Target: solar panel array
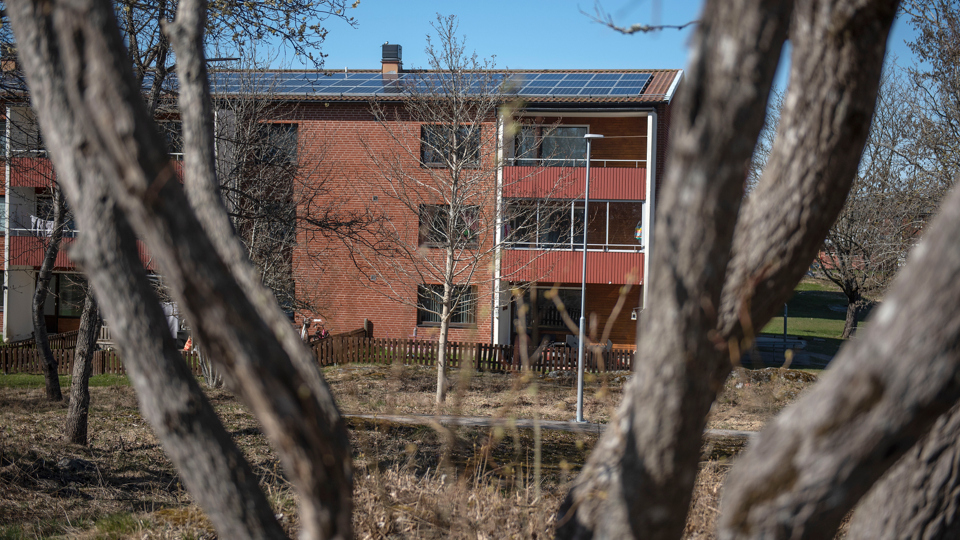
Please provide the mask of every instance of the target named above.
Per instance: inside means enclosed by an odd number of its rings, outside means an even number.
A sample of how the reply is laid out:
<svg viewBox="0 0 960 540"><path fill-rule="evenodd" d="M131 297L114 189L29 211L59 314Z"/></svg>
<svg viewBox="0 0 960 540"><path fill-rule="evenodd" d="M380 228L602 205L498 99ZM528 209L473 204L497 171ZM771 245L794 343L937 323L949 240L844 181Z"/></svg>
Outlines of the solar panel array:
<svg viewBox="0 0 960 540"><path fill-rule="evenodd" d="M640 96L652 77L645 73L601 73L577 72L490 74L476 74L457 78L448 73L405 73L392 80L379 73L327 73L313 72L287 73L215 72L212 76L213 92L231 94L254 92L295 96L326 95L361 96L394 95L409 93L446 93L451 86L460 86L464 92L476 94L494 92L501 86L503 92L520 96L582 96L587 97Z"/></svg>

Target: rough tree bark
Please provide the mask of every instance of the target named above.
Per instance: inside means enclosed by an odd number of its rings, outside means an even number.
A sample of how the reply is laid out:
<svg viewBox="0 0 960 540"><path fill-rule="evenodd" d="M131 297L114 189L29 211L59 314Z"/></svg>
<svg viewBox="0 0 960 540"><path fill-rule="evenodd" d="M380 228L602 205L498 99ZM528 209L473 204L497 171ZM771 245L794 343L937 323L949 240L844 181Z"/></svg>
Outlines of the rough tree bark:
<svg viewBox="0 0 960 540"><path fill-rule="evenodd" d="M114 330L131 381L137 390L141 412L152 425L188 489L205 508L221 536L232 538L281 538L285 536L258 485L257 478L218 419L180 355L139 258L134 233L118 210L104 176L117 173L118 165L106 152L101 139L88 131L94 125L85 106L76 103L76 93L68 95L64 81L80 82L79 74L100 77L103 63L111 59L125 66L119 41L99 43L100 51L78 50L72 41L64 49L54 36L109 36L111 9L109 5L73 4L75 11L29 2L8 3L8 11L17 36L19 53L31 86L31 100L38 111L58 177L85 233L74 246L70 254L85 270L106 317ZM73 34L58 33L53 29L75 23L86 25L86 31ZM92 65L64 55L80 54L84 60L90 52ZM162 145L149 147L162 153Z"/></svg>
<svg viewBox="0 0 960 540"><path fill-rule="evenodd" d="M311 354L277 304L271 292L261 282L233 228L221 197L216 175L213 122L214 118L206 72L202 35L207 9L205 0L181 1L175 23L165 26L178 59L179 98L185 146L184 179L187 199L217 253L235 280L238 308L246 324L260 323L256 331L267 340L249 335L239 340L230 324L205 324L217 311L208 304L219 299L220 290L209 290L205 297L192 289L197 280L182 268L164 269L174 290L191 289L191 294L180 301L187 307L189 321L201 321L195 325L206 354L223 367L226 384L252 405L255 413L278 451L300 497L299 515L303 536L313 538L350 537L352 528L352 467L346 426ZM163 229L162 216L172 221L175 215L161 216L166 208L158 205L160 215L144 216L144 227L154 230ZM194 234L195 230L189 226L173 233L183 238ZM142 205L135 200L134 211L141 211ZM167 252L181 246L165 244ZM149 191L149 187L142 184L139 189Z"/></svg>
<svg viewBox="0 0 960 540"><path fill-rule="evenodd" d="M84 306L81 316L78 339L76 346L70 391L69 407L65 427L65 439L73 444L86 445L88 440L88 417L90 397L89 388L89 381L92 371L92 361L102 321L98 307L92 291L88 289L85 296Z"/></svg>
<svg viewBox="0 0 960 540"><path fill-rule="evenodd" d="M960 438L960 408L954 407L949 414L940 417L926 437L906 454L869 493L859 504L848 529L846 540L867 540L892 538L918 540L950 540L960 537L960 450L957 443Z"/></svg>
<svg viewBox="0 0 960 540"><path fill-rule="evenodd" d="M855 297L851 300L848 296L848 305L845 314L845 319L844 326L841 337L842 340L846 340L852 337L858 326L859 321L866 310L869 302L863 298Z"/></svg>
<svg viewBox="0 0 960 540"><path fill-rule="evenodd" d="M702 431L717 390L712 374L725 369L725 357L707 331L717 328L721 288L733 241L733 235L753 146L762 128L766 102L790 18L791 2L743 0L735 2L707 2L696 39L685 83L674 117L668 171L658 216L650 293L653 310L645 310L638 335L658 337L639 342L638 363L618 411L559 510L557 538L680 538L696 474Z"/></svg>
<svg viewBox="0 0 960 540"><path fill-rule="evenodd" d="M63 398L58 376L58 363L54 356L50 346L45 317L45 305L48 295L56 259L59 252L62 238L65 215L65 209L64 200L61 189L55 187L53 201L53 225L40 269L37 275L37 282L33 300L33 317L34 337L37 349L41 357L41 365L44 374L47 400L60 402Z"/></svg>
<svg viewBox="0 0 960 540"><path fill-rule="evenodd" d="M653 261L651 303L656 308L645 313L640 336L658 336L638 344L641 362L612 424L618 428L605 434L560 511L559 538L626 537L676 538L681 534L696 468L696 454L706 414L731 365L751 343L756 330L777 311L807 269L849 190L866 137L877 91L885 41L896 10L896 1L866 5L856 2L801 3L794 16L791 29L794 48L790 87L777 137L763 178L737 219L729 191L739 196L754 142L769 89L764 75L776 62L792 6L760 2L708 3L676 114ZM735 222L731 253L723 253L724 243L716 240ZM720 195L703 196L706 189L728 190Z"/></svg>
<svg viewBox="0 0 960 540"><path fill-rule="evenodd" d="M82 227L92 231L81 254L107 319L116 331L146 418L150 421L192 493L204 507L223 538L274 537L283 535L247 464L217 420L175 348L135 254L132 228L120 228L121 237L106 249L95 249L109 238L102 223L128 224L142 237L211 356L221 363L227 380L254 411L277 450L302 498L300 517L305 537L342 538L350 537L351 497L350 459L345 426L316 367L309 363L309 355L263 287L247 287L231 274L230 267L193 212L165 152L163 140L154 127L132 75L109 1L83 0L37 4L25 1L8 5L28 81L58 174L62 177L72 204L83 211ZM199 71L187 62L180 75L182 93ZM114 201L124 215L107 221L105 208ZM183 2L180 9L203 9L201 4ZM284 347L294 348L298 356L291 358ZM263 304L276 313L257 312ZM223 210L219 201L210 211Z"/></svg>
<svg viewBox="0 0 960 540"><path fill-rule="evenodd" d="M841 520L873 483L926 433L932 424L960 399L960 291L955 283L960 275L960 248L955 240L960 231L960 191L951 195L874 316L870 326L842 350L818 385L769 425L741 459L748 467L735 467L726 481L720 525L722 538L831 538Z"/></svg>

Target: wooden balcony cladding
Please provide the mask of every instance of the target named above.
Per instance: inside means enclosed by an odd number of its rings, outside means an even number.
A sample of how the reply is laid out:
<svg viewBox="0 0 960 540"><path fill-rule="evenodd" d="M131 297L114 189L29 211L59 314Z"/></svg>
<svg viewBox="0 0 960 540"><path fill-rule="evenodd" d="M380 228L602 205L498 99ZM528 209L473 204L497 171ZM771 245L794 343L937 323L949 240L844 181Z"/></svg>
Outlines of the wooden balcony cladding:
<svg viewBox="0 0 960 540"><path fill-rule="evenodd" d="M504 171L504 197L568 199L583 198L586 180L586 167L548 167L526 166L505 166ZM600 200L645 200L646 168L605 167L591 167L591 181L590 198Z"/></svg>
<svg viewBox="0 0 960 540"><path fill-rule="evenodd" d="M29 157L12 157L10 160L10 183L12 187L31 187L50 188L55 177L52 162L46 157L31 156Z"/></svg>
<svg viewBox="0 0 960 540"><path fill-rule="evenodd" d="M52 162L46 157L14 157L10 159L10 181L12 187L23 187L52 188L52 181L56 178ZM182 180L183 163L178 160L171 160L178 177Z"/></svg>
<svg viewBox="0 0 960 540"><path fill-rule="evenodd" d="M10 245L10 257L9 266L18 266L39 268L43 260L48 239L44 237L32 236L10 236L6 238ZM55 268L59 270L71 270L76 269L76 265L68 256L68 252L75 238L64 238L55 263ZM141 241L137 241L138 255L147 270L153 270L154 266L152 260L145 246Z"/></svg>
<svg viewBox="0 0 960 540"><path fill-rule="evenodd" d="M514 282L569 283L580 283L582 267L582 252L577 251L505 250L503 254L503 279ZM616 252L588 251L586 279L587 284L637 284L643 281L643 260L644 254L636 252Z"/></svg>

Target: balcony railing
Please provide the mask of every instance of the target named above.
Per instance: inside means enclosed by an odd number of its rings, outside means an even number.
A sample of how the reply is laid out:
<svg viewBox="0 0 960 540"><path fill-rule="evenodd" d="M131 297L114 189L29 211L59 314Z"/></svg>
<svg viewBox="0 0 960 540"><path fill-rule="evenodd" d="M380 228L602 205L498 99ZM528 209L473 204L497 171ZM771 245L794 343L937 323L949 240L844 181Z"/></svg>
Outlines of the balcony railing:
<svg viewBox="0 0 960 540"><path fill-rule="evenodd" d="M581 166L550 166L520 165L521 160L516 160L517 165L505 167L503 171L504 197L568 199L583 198L586 182L586 168ZM614 166L591 168L590 199L631 200L637 201L646 199L646 169L642 166L633 166L644 162L633 160L590 160L592 162L622 163L629 166Z"/></svg>
<svg viewBox="0 0 960 540"><path fill-rule="evenodd" d="M582 251L583 247L582 240L555 242L548 241L532 242L519 242L505 243L504 248L514 250L544 250L567 251ZM590 252L643 252L645 247L638 244L595 244L587 243L587 250Z"/></svg>
<svg viewBox="0 0 960 540"><path fill-rule="evenodd" d="M512 157L506 159L506 166L513 166L552 167L585 167L586 163L586 159L549 158L534 158ZM590 159L591 167L598 167L602 168L611 167L636 168L646 168L646 160L614 159Z"/></svg>
<svg viewBox="0 0 960 540"><path fill-rule="evenodd" d="M34 227L30 228L11 228L9 231L9 236L26 237L24 236L41 237L48 237L52 236L52 225L48 226L41 223ZM77 236L78 230L71 228L65 228L63 231L63 238L73 238Z"/></svg>

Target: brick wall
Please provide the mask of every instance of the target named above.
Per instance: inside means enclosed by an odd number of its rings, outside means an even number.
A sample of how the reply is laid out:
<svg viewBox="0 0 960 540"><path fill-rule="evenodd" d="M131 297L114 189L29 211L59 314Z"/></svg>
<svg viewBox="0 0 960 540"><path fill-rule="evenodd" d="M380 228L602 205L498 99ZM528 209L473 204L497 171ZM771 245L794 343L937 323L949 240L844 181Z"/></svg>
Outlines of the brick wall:
<svg viewBox="0 0 960 540"><path fill-rule="evenodd" d="M338 212L381 213L386 217L385 230L409 249L418 243L419 220L417 212L392 196L384 171L390 170L427 183L431 182L430 172L419 168L420 123L411 121L400 111L390 111L400 119L392 124L392 136L378 124L366 103L317 103L301 104L289 117L298 121L302 157L309 184L323 183ZM411 337L415 330L419 338L437 333L433 327L417 327L417 284L441 282L437 278L412 276L402 270L412 270L412 265L395 266L402 259L386 250L358 247L352 253L340 239L301 235L299 248L294 255L298 293L314 297L330 332L335 333L361 328L364 318L373 321L377 337ZM488 261L483 261L470 281L478 285L478 327L451 329L452 340L489 341L492 268ZM490 143L496 135L493 122L483 125L483 140ZM492 165L495 148L488 143L482 150L486 167ZM440 249L425 252L436 266ZM477 197L478 204L492 204L492 199ZM424 195L424 202L442 202L437 199ZM492 173L489 177L492 186L495 177ZM457 282L467 282L462 276Z"/></svg>

